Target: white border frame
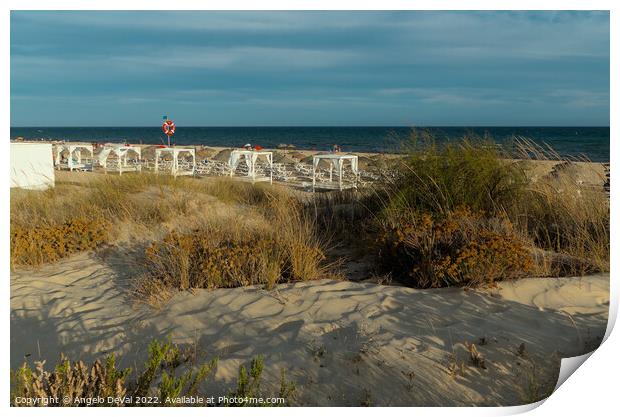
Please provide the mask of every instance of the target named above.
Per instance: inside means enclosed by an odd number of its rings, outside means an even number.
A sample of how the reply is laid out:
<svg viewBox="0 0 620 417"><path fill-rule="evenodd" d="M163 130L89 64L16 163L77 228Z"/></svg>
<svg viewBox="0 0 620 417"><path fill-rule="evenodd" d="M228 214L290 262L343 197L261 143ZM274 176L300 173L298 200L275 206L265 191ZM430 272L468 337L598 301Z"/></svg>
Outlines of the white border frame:
<svg viewBox="0 0 620 417"><path fill-rule="evenodd" d="M42 0L8 0L3 3L4 9L2 25L2 51L4 58L2 68L2 91L5 138L10 136L10 79L9 75L10 45L10 9L27 10L193 10L206 8L210 10L284 10L507 10L610 10L611 65L610 74L620 74L618 62L618 31L620 27L620 1L541 0L503 1L478 0L472 1L426 0L422 1L386 0L379 2L344 0L339 1L313 0L292 1L276 0L250 1L236 0L204 3L188 0L178 0L174 2L155 0L146 1L110 0L106 2L85 2L81 0L61 0L53 3ZM617 262L613 252L618 242L618 199L612 186L611 195L611 241L612 245L610 319L608 324L607 341L594 354L594 358L579 370L580 376L574 377L549 398L547 405L536 410L534 415L593 415L614 410L617 394L616 384L620 368L617 354L620 343L617 333L609 337L617 316L619 284L615 274ZM504 415L528 411L533 405L507 408L428 408L412 412L427 415L451 416L456 415ZM9 221L9 198L5 196L2 200L3 219L0 234L6 240L3 246L5 285L9 285ZM610 137L619 139L618 118L618 80L612 76L610 80L610 125ZM203 416L208 411L200 409L167 410L150 408L145 410L129 409L126 414L146 413L157 415L185 413ZM0 362L2 378L0 383L6 396L9 391L9 360ZM290 414L288 409L267 409L253 408L248 412L259 415ZM612 139L610 146L610 165L612 172L618 160L618 147ZM82 413L79 409L48 409L43 412L50 415ZM229 415L240 412L233 409L209 409L210 413ZM411 415L412 409L391 408L389 412L399 415ZM10 167L9 152L0 152L0 164ZM39 415L36 409L12 410L12 414ZM294 411L304 416L317 413L318 409L299 409ZM9 311L9 290L1 301L5 312ZM358 409L354 412L364 415L377 414L375 409ZM105 415L110 411L105 409L89 409L89 413ZM3 327L6 335L10 328L10 318L5 316ZM9 344L3 344L1 348L4 357L9 358ZM319 412L335 415L339 410L326 409ZM9 181L8 170L5 170L5 185ZM8 398L3 405L8 408ZM10 146L7 139L4 146Z"/></svg>

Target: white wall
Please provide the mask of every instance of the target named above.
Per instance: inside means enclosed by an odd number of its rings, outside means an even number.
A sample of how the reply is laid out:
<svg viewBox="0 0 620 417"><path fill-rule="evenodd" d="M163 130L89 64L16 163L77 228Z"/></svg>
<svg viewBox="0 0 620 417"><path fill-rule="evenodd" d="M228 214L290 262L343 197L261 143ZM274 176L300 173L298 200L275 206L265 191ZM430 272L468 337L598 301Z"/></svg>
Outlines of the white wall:
<svg viewBox="0 0 620 417"><path fill-rule="evenodd" d="M16 187L31 189L45 189L54 186L54 169L52 151L52 145L45 143L27 143L11 142L11 188Z"/></svg>

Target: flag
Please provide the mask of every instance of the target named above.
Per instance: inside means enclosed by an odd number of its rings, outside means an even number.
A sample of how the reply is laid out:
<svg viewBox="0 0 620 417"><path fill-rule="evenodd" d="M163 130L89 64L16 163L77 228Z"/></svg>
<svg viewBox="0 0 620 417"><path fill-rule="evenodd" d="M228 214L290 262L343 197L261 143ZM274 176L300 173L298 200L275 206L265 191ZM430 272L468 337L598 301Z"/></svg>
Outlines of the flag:
<svg viewBox="0 0 620 417"><path fill-rule="evenodd" d="M169 118L165 115L164 114L163 119L164 121L168 119Z"/></svg>

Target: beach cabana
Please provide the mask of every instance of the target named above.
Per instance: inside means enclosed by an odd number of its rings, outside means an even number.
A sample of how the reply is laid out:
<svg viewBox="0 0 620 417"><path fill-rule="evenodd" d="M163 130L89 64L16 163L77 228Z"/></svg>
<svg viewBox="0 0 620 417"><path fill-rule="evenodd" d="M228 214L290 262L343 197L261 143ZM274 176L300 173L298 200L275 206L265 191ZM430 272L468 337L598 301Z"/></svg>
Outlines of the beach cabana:
<svg viewBox="0 0 620 417"><path fill-rule="evenodd" d="M233 150L230 155L229 161L230 171L230 176L233 176L240 162L244 161L248 168L247 175L253 182L258 181L269 181L271 184L273 180L272 176L273 166L273 153L268 151L244 150ZM269 176L257 176L257 170L256 168L257 162L260 157L264 157L267 161L269 169Z"/></svg>
<svg viewBox="0 0 620 417"><path fill-rule="evenodd" d="M166 164L165 170L168 171L167 166L170 166L169 171L173 176L184 175L194 175L196 168L196 155L195 148L165 147L167 148L157 148L155 156L155 172L160 173L160 159L168 155L172 160L170 164ZM191 163L182 160L180 165L179 160L179 156L191 156Z"/></svg>
<svg viewBox="0 0 620 417"><path fill-rule="evenodd" d="M357 188L358 168L358 155L336 154L319 154L313 156L312 177L312 181L313 191L317 188L337 189L342 190L346 188ZM321 161L326 161L329 165L329 181L320 182L317 186L317 169ZM343 178L344 170L346 161L349 165L354 176L354 181L350 183L344 183ZM338 178L337 184L334 183L333 178L333 171L336 170Z"/></svg>
<svg viewBox="0 0 620 417"><path fill-rule="evenodd" d="M115 144L106 144L99 155L99 164L104 168L105 172L118 172L120 176L124 172L137 172L141 171L141 165L139 161L141 157L141 148L136 146ZM134 158L135 162L131 162L130 158Z"/></svg>
<svg viewBox="0 0 620 417"><path fill-rule="evenodd" d="M58 144L54 146L54 162L56 169L67 169L71 171L76 170L83 170L88 169L92 170L93 148L92 144L70 143L65 144ZM90 155L90 163L86 164L82 157L82 151L84 150ZM62 157L66 154L66 159Z"/></svg>

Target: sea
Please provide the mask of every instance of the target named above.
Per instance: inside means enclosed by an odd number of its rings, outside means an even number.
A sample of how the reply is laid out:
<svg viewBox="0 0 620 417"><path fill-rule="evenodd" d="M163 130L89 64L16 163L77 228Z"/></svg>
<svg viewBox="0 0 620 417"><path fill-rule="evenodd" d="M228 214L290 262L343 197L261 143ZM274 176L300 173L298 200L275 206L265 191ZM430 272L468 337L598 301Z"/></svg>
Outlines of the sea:
<svg viewBox="0 0 620 417"><path fill-rule="evenodd" d="M266 148L275 148L279 145L290 144L298 149L321 150L330 150L335 143L345 152L398 152L411 136L413 128L400 126L387 126L365 127L357 126L339 127L194 127L177 126L172 142L178 145L198 145L232 147L239 147L248 143ZM595 162L610 162L610 127L487 127L481 126L463 127L415 127L418 132L422 131L430 133L439 142L457 140L465 135L491 138L500 145L509 146L515 137L525 137L542 146L549 146L559 154L566 157L584 157ZM127 142L133 144L167 144L167 139L158 125L148 127L11 127L11 139L22 138L29 140L56 140L98 142Z"/></svg>

